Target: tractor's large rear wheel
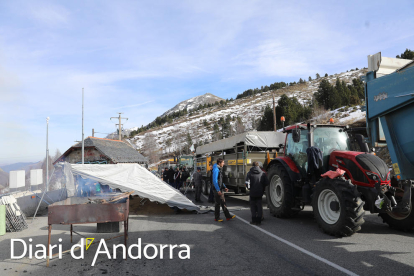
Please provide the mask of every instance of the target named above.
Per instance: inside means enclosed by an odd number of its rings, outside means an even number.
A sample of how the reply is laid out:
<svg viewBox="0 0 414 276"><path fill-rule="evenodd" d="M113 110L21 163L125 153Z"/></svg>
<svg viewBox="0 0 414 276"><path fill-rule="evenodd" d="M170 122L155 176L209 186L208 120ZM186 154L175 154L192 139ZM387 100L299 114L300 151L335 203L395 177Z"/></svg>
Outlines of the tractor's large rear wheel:
<svg viewBox="0 0 414 276"><path fill-rule="evenodd" d="M414 194L414 190L411 190L411 203L409 212L405 213L406 214L399 213L393 212L395 211L390 211L386 213L380 213L379 216L383 218L383 222L387 223L390 227L399 230L406 231L410 230L414 228L414 212L413 208ZM400 189L397 189L396 195L395 197L397 201L397 204L401 199L402 201L402 196L404 193L404 191Z"/></svg>
<svg viewBox="0 0 414 276"><path fill-rule="evenodd" d="M322 178L316 185L313 195L312 202L313 210L315 218L319 226L326 233L335 236L350 236L361 229L361 226L364 222L364 211L363 207L364 203L359 196L356 186L352 185L350 181L343 178L337 178L333 179L327 178Z"/></svg>
<svg viewBox="0 0 414 276"><path fill-rule="evenodd" d="M290 179L288 173L284 167L280 163L275 165L271 166L268 172L268 176L270 183L266 188L266 192L267 204L271 214L277 217L282 218L287 218L292 217L300 211L293 209L295 201L293 193L293 184Z"/></svg>

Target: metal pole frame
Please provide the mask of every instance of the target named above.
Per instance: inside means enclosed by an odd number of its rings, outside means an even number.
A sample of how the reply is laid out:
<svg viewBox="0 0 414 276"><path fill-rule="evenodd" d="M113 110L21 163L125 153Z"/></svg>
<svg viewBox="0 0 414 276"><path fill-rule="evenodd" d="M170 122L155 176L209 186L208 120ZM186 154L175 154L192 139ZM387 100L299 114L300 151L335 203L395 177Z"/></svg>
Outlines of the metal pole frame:
<svg viewBox="0 0 414 276"><path fill-rule="evenodd" d="M84 88L82 88L82 164L84 164Z"/></svg>
<svg viewBox="0 0 414 276"><path fill-rule="evenodd" d="M48 169L49 165L48 163L49 157L48 140L48 129L49 117L46 118L47 125L46 142L46 185L45 190L48 191L49 177L49 173Z"/></svg>
<svg viewBox="0 0 414 276"><path fill-rule="evenodd" d="M275 101L274 92L272 92L273 100L273 117L274 125L274 129L275 133L277 131L276 120L276 116Z"/></svg>

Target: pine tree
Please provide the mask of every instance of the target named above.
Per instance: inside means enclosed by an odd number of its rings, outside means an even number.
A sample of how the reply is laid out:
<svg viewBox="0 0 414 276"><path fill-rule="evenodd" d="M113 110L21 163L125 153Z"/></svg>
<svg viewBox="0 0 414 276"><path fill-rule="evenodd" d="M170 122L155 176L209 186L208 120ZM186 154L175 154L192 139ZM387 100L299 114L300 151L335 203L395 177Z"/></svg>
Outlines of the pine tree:
<svg viewBox="0 0 414 276"><path fill-rule="evenodd" d="M273 112L272 108L268 105L267 104L264 110L264 113L261 119L257 128L258 131L272 131L273 129Z"/></svg>
<svg viewBox="0 0 414 276"><path fill-rule="evenodd" d="M328 74L326 72L325 77L328 77Z"/></svg>
<svg viewBox="0 0 414 276"><path fill-rule="evenodd" d="M332 86L329 82L329 81L325 79L321 81L319 85L318 91L314 94L316 101L326 109L330 109L330 98L332 94L333 87Z"/></svg>
<svg viewBox="0 0 414 276"><path fill-rule="evenodd" d="M319 73L316 73L316 79L319 79L320 77Z"/></svg>
<svg viewBox="0 0 414 276"><path fill-rule="evenodd" d="M310 81L312 81L312 79L310 75L308 79Z"/></svg>
<svg viewBox="0 0 414 276"><path fill-rule="evenodd" d="M404 52L404 53L401 54L401 56L397 55L396 58L407 59L414 59L414 51L411 51L411 50L407 48Z"/></svg>

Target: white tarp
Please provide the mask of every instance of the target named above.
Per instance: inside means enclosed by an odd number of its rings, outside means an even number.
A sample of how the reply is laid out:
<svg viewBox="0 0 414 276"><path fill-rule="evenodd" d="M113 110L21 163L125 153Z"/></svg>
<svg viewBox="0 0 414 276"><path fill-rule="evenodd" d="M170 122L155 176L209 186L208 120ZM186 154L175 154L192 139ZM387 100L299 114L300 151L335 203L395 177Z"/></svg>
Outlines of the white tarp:
<svg viewBox="0 0 414 276"><path fill-rule="evenodd" d="M201 146L197 147L196 154L203 154L232 148L236 146L239 142L244 142L246 146L250 147L251 146L260 148L264 150L271 148L279 148L279 144L284 144L285 140L286 134L281 132L265 131L250 131L234 136L214 142Z"/></svg>
<svg viewBox="0 0 414 276"><path fill-rule="evenodd" d="M105 185L109 185L113 189L119 188L122 192L135 191L133 194L162 204L166 204L171 207L177 207L181 209L194 210L198 210L200 209L187 198L177 190L167 184L146 169L137 164L71 164L73 174L81 176L85 178L91 178Z"/></svg>

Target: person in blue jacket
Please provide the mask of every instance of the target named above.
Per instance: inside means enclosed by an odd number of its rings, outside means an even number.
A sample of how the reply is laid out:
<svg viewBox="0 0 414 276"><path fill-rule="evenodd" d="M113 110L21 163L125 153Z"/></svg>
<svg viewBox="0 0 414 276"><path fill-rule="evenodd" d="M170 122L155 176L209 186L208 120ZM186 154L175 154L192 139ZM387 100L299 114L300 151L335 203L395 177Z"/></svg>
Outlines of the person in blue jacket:
<svg viewBox="0 0 414 276"><path fill-rule="evenodd" d="M236 217L235 215L232 216L229 212L226 206L225 202L225 198L223 192L223 190L227 192L228 192L228 190L224 184L223 181L223 176L222 169L224 165L224 160L220 158L219 157L216 164L214 164L213 169L213 185L215 204L215 221L222 222L223 222L223 219L220 219L220 204L222 208L225 216L227 220L230 220Z"/></svg>

